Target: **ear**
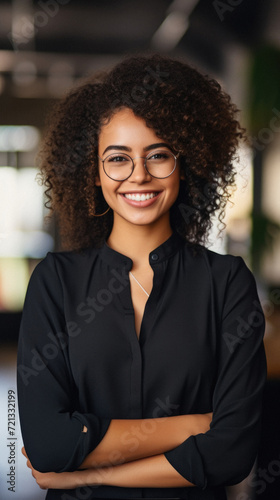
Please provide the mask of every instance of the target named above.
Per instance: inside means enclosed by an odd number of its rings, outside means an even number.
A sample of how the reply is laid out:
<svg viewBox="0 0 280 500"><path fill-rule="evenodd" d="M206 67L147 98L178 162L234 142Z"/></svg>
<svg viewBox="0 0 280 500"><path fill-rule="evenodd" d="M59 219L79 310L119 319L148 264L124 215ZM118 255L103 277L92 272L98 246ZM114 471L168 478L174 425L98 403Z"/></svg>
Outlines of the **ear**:
<svg viewBox="0 0 280 500"><path fill-rule="evenodd" d="M180 177L179 175L180 180L186 180L185 175L185 173L182 167L182 165L180 160L182 159L179 157L178 165L180 172Z"/></svg>
<svg viewBox="0 0 280 500"><path fill-rule="evenodd" d="M99 175L97 175L94 180L95 185L97 186L101 186L101 183Z"/></svg>
<svg viewBox="0 0 280 500"><path fill-rule="evenodd" d="M180 173L180 180L186 180L185 175L185 174L181 168Z"/></svg>

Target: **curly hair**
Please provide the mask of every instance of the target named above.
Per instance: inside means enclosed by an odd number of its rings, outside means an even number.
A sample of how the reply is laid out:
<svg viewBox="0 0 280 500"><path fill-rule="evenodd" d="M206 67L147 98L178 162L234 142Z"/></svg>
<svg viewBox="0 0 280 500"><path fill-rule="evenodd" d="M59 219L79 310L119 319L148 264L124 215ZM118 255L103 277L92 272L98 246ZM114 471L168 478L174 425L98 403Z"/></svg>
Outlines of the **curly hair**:
<svg viewBox="0 0 280 500"><path fill-rule="evenodd" d="M246 137L237 117L238 110L217 82L183 62L156 54L149 56L134 56L125 59L108 72L99 73L73 90L54 108L47 133L40 152L41 179L46 188L47 205L58 217L62 239L67 248L78 250L90 246L100 246L112 231L113 215L111 210L102 217L95 217L94 214L101 214L108 208L100 187L95 185L95 179L98 172L98 139L101 128L120 109L129 108L149 126L175 151L180 153L180 169L183 174L177 199L170 211L171 228L192 243L205 245L212 224L213 214L217 215L222 224L226 205L235 182L234 162L237 157L238 142Z"/></svg>

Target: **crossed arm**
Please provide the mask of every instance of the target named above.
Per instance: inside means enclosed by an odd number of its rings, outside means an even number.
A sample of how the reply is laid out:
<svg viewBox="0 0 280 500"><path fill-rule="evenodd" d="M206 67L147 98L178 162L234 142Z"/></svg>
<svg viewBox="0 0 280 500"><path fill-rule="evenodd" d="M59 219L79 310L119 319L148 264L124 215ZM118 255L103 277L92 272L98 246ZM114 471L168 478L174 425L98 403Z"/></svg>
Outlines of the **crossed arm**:
<svg viewBox="0 0 280 500"><path fill-rule="evenodd" d="M101 442L85 459L77 471L57 473L52 472L44 473L34 470L23 448L23 453L27 459L27 464L41 489L73 489L77 487L103 485L123 487L165 488L188 487L194 485L181 476L172 466L163 454L179 445L190 436L208 432L212 416L211 412L206 414L186 415L162 418L131 420L112 420L107 432ZM85 427L82 432L88 432Z"/></svg>

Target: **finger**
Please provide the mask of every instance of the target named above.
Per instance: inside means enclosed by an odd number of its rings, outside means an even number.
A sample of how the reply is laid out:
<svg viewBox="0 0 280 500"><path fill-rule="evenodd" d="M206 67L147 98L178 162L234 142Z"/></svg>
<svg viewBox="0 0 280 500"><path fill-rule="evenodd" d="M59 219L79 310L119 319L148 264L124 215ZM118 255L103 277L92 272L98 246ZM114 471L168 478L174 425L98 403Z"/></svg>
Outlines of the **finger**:
<svg viewBox="0 0 280 500"><path fill-rule="evenodd" d="M21 449L22 454L27 458L28 458L24 447Z"/></svg>

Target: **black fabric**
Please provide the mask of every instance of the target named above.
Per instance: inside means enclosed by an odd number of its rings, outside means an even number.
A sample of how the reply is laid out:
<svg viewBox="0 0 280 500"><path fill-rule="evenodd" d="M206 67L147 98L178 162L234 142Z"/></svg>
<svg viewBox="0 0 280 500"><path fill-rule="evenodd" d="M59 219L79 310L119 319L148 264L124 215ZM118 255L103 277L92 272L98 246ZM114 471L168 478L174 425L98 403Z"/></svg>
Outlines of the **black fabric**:
<svg viewBox="0 0 280 500"><path fill-rule="evenodd" d="M153 288L145 308L139 340L136 336L128 273L132 266L131 259L113 250L105 243L101 249L89 249L79 254L72 252L50 253L36 268L30 280L22 319L18 352L18 391L21 425L25 447L34 467L42 471L56 471L75 470L87 455L102 439L112 419L164 417L181 414L215 412L210 432L192 437L164 455L174 468L198 487L174 489L131 489L107 487L89 488L83 497L81 492L57 492L49 490L47 498L107 498L176 497L193 499L226 499L224 486L241 481L250 471L257 453L260 431L262 392L266 376L264 351L262 342L264 322L253 276L240 257L223 256L202 248L196 251L174 233L170 238L150 254L149 260L154 272ZM138 439L148 439L153 429L144 426L139 437L124 437L131 446L137 446ZM82 432L84 424L89 428L87 433Z"/></svg>

